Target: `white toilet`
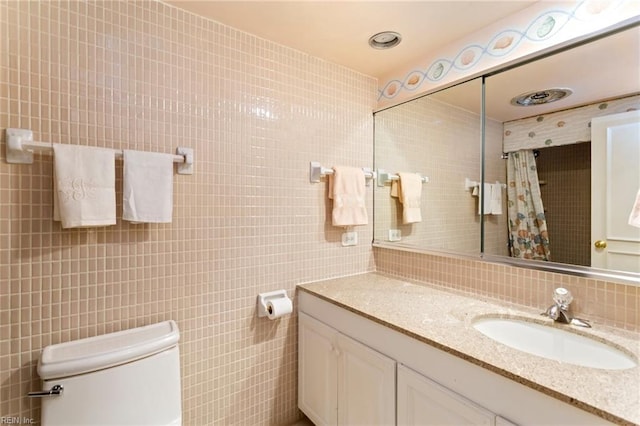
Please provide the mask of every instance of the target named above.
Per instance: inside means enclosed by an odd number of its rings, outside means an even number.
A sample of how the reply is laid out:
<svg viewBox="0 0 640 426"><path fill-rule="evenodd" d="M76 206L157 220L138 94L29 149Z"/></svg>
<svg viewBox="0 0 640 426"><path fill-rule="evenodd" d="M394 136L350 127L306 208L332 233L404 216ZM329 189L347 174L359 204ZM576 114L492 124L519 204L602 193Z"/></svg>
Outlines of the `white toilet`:
<svg viewBox="0 0 640 426"><path fill-rule="evenodd" d="M108 425L117 426L132 425L176 426L181 425L181 392L179 351L178 347L179 331L174 320L104 335L48 346L43 350L38 366L38 372L43 381L43 392L30 392L29 397L42 397L42 410L41 425L46 426L67 426L78 425L87 426Z"/></svg>

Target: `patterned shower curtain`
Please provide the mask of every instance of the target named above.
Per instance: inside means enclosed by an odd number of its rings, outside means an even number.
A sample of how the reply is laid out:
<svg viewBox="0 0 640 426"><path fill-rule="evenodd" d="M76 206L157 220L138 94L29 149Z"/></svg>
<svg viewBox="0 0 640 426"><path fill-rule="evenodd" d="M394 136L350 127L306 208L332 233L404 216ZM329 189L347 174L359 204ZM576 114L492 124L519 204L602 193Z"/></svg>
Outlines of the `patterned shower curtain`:
<svg viewBox="0 0 640 426"><path fill-rule="evenodd" d="M511 256L517 258L550 261L549 239L537 172L534 154L532 150L523 150L515 152L509 152L507 166L507 196L509 237Z"/></svg>

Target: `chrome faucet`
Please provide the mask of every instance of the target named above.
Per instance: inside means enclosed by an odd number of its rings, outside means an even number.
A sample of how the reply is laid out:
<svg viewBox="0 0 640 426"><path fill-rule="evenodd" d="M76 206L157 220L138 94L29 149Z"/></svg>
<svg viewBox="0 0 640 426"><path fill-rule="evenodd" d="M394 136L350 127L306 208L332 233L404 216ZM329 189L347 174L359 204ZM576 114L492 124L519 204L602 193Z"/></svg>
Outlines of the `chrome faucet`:
<svg viewBox="0 0 640 426"><path fill-rule="evenodd" d="M569 306L573 299L573 297L567 289L560 287L554 290L553 296L554 304L541 314L547 316L557 322L590 328L592 326L585 320L572 317L569 312Z"/></svg>

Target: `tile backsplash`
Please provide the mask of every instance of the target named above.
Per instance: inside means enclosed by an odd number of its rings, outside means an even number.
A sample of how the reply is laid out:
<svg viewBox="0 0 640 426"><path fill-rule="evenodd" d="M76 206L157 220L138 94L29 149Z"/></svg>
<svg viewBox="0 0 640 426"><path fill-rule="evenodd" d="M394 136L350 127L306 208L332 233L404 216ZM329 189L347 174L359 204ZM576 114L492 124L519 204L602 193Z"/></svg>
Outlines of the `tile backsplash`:
<svg viewBox="0 0 640 426"><path fill-rule="evenodd" d="M283 288L293 297L296 283L374 270L371 248L372 225L356 227L361 245L345 248L340 245L342 229L331 227L325 183L311 184L308 177L309 161L371 168L376 80L158 2L146 1L0 1L0 263L0 415L40 419L39 402L26 399L26 392L40 388L36 365L41 349L47 345L174 318L180 327L184 425L241 424L289 424L297 419L296 315L274 321L256 318L256 294ZM32 165L7 164L4 157L5 131L8 127L32 129L36 141L173 153L178 145L195 149L195 175L175 175L173 224L134 225L121 220L122 162L117 162L118 224L104 228L65 230L52 221L52 156L38 153ZM373 193L369 187L366 200L371 218Z"/></svg>
<svg viewBox="0 0 640 426"><path fill-rule="evenodd" d="M375 247L374 252L377 271L402 278L433 284L472 295L508 303L529 306L544 311L551 303L551 296L554 289L561 286L570 290L575 297L570 307L574 313L597 324L617 327L636 332L640 331L640 287L636 286L543 271L538 271L466 258L455 258L432 254L411 253Z"/></svg>

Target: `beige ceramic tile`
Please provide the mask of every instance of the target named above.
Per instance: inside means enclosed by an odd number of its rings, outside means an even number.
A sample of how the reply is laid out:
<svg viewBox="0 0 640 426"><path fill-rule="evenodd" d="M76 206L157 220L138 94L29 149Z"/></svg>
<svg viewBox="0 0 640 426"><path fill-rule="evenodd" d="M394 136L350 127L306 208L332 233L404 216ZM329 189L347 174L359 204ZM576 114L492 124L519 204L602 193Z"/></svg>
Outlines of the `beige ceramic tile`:
<svg viewBox="0 0 640 426"><path fill-rule="evenodd" d="M371 253L372 225L357 228L361 244L352 248L340 247L340 230L327 224L326 185L308 183L308 161L319 161L326 165L372 166L372 110L375 103L375 80L184 12L157 1L21 2L1 1L0 6L0 139L4 140L4 127L31 128L36 140L113 148L173 152L178 145L195 148L195 175L174 177L174 222L169 225L133 225L119 220L116 226L101 229L63 230L52 219L52 156L38 154L33 165L8 165L0 152L0 313L1 415L39 419L39 404L25 398L25 391L40 387L34 366L43 346L170 319L176 320L181 330L184 424L290 424L300 417L296 405L296 353L295 314L275 322L258 320L254 314L257 293L282 288L293 294L296 283L374 270ZM122 188L122 169L117 165L117 188ZM372 192L366 199L372 216Z"/></svg>

